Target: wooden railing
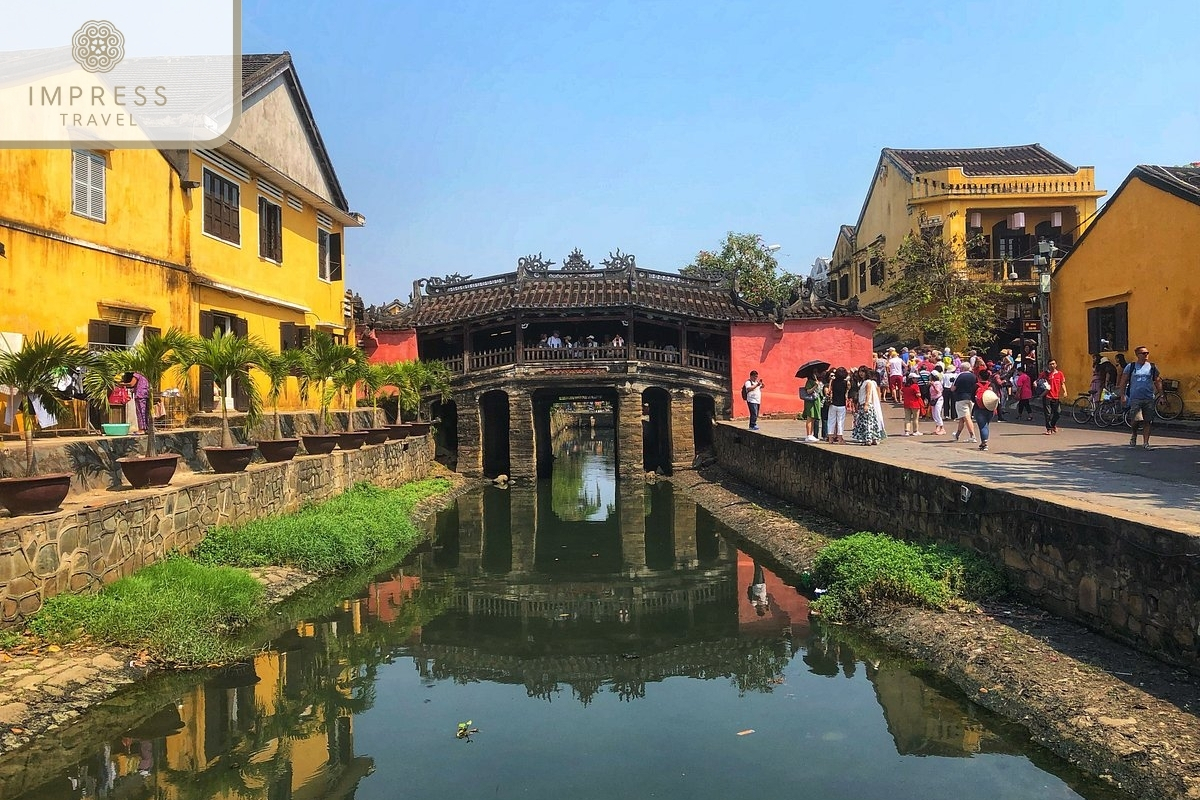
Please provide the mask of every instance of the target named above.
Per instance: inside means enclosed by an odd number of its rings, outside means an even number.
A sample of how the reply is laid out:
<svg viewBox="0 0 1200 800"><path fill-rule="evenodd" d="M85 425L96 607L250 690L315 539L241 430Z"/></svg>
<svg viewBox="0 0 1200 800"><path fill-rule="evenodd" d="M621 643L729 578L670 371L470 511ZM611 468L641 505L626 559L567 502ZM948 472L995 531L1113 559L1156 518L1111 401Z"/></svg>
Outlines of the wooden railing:
<svg viewBox="0 0 1200 800"><path fill-rule="evenodd" d="M687 366L691 368L714 373L727 374L729 369L729 359L725 357L712 355L704 353L697 353L689 352Z"/></svg>
<svg viewBox="0 0 1200 800"><path fill-rule="evenodd" d="M628 348L607 346L566 348L556 347L527 346L523 351L524 363L535 365L582 361L623 362L628 360ZM516 364L516 351L513 346L470 354L469 372ZM702 353L688 352L685 368L723 375L728 373L729 357ZM636 346L634 360L649 363L667 365L681 365L681 353L669 346L664 348ZM440 359L451 374L464 374L464 356L453 356Z"/></svg>
<svg viewBox="0 0 1200 800"><path fill-rule="evenodd" d="M515 363L515 348L509 347L471 354L470 362L472 371L499 366L509 365Z"/></svg>

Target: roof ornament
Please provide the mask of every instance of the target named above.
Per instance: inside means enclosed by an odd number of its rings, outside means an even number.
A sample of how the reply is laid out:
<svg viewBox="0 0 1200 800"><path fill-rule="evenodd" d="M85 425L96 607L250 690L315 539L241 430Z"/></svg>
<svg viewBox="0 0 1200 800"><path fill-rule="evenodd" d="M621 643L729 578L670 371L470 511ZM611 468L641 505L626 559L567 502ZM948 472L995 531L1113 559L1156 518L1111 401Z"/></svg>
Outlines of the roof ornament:
<svg viewBox="0 0 1200 800"><path fill-rule="evenodd" d="M591 262L585 259L580 249L576 247L562 263L561 271L566 272L582 272L594 270L594 268Z"/></svg>
<svg viewBox="0 0 1200 800"><path fill-rule="evenodd" d="M463 283L471 279L472 275L462 275L458 273L454 273L441 277L430 277L418 282L425 284L428 294L439 294L444 292L454 285Z"/></svg>
<svg viewBox="0 0 1200 800"><path fill-rule="evenodd" d="M544 260L541 251L536 256L532 255L527 255L518 259L517 274L518 272L518 279L529 275L538 276L544 276L548 274L550 267L554 265L555 261L548 261Z"/></svg>
<svg viewBox="0 0 1200 800"><path fill-rule="evenodd" d="M602 266L607 270L612 271L634 270L636 268L635 257L633 254L623 254L619 248L614 252L610 252L609 257L601 262Z"/></svg>

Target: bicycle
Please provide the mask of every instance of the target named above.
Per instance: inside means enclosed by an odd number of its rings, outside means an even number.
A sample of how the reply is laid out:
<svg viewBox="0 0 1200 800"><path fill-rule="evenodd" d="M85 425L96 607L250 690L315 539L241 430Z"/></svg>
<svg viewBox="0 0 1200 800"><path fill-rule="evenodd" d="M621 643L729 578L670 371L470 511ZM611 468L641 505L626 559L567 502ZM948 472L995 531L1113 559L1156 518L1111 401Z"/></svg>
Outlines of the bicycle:
<svg viewBox="0 0 1200 800"><path fill-rule="evenodd" d="M1114 392L1104 391L1101 399L1098 403L1095 396L1090 393L1080 393L1071 406L1071 411L1074 421L1081 425L1093 422L1099 427L1109 427L1115 424L1121 419L1123 412Z"/></svg>
<svg viewBox="0 0 1200 800"><path fill-rule="evenodd" d="M1181 416L1184 409L1183 399L1177 391L1171 390L1167 390L1155 396L1154 417L1160 421L1169 421L1174 420ZM1132 415L1129 409L1125 408L1123 412L1123 417L1126 427L1133 428Z"/></svg>

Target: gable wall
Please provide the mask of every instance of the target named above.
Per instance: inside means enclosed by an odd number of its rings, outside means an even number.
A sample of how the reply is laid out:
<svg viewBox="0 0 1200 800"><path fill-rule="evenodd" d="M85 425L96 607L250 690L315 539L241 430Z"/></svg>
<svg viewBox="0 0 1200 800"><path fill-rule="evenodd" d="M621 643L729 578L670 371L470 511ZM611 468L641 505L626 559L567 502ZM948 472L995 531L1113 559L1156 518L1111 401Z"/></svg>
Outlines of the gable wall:
<svg viewBox="0 0 1200 800"><path fill-rule="evenodd" d="M303 116L285 82L281 75L246 100L241 122L232 140L332 204L332 193L322 172L319 160L302 122Z"/></svg>

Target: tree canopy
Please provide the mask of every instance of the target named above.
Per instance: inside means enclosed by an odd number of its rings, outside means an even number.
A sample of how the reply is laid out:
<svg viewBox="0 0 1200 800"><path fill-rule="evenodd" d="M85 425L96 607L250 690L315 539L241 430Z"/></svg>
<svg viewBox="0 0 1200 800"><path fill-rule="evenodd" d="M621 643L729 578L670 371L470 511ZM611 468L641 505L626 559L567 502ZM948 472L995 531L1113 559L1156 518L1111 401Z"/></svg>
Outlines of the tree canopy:
<svg viewBox="0 0 1200 800"><path fill-rule="evenodd" d="M915 235L910 233L889 261L890 289L895 299L884 322L900 337L958 348L991 339L998 320L1004 291L997 283L971 271L966 256L969 244L960 237L947 239L940 235Z"/></svg>
<svg viewBox="0 0 1200 800"><path fill-rule="evenodd" d="M717 251L701 250L691 264L680 269L681 274L693 277L721 279L731 286L736 276L741 296L750 303L759 304L770 301L777 305L786 305L804 278L781 270L774 255L758 234L729 232Z"/></svg>

